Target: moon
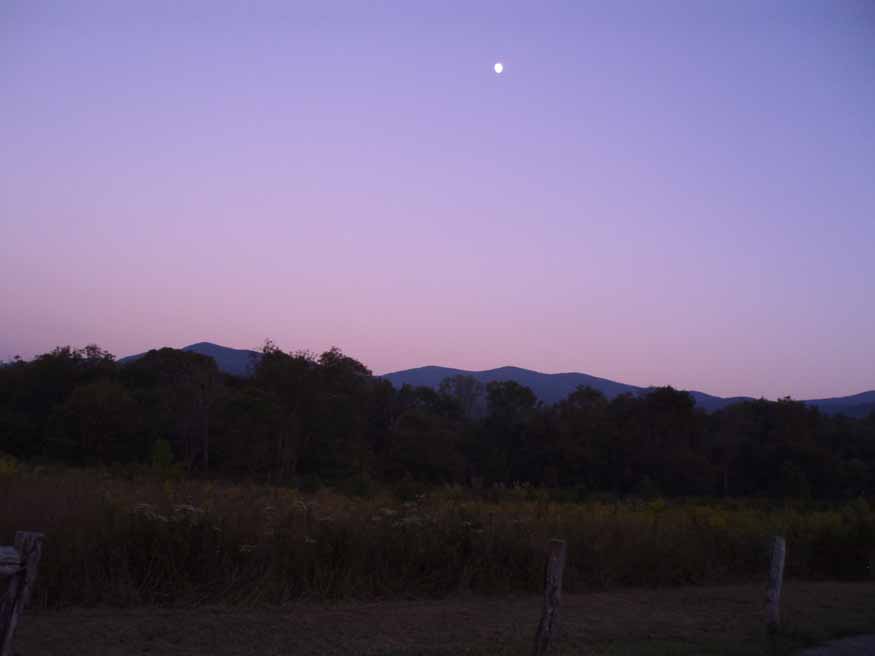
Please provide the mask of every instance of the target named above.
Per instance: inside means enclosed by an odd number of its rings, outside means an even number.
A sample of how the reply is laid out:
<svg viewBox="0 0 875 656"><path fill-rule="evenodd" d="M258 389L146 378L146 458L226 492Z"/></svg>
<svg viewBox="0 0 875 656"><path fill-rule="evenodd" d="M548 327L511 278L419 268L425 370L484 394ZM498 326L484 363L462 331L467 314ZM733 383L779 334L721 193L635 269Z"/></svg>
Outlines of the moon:
<svg viewBox="0 0 875 656"><path fill-rule="evenodd" d="M502 62L496 62L493 67L496 74L500 74L504 71L504 66Z"/></svg>

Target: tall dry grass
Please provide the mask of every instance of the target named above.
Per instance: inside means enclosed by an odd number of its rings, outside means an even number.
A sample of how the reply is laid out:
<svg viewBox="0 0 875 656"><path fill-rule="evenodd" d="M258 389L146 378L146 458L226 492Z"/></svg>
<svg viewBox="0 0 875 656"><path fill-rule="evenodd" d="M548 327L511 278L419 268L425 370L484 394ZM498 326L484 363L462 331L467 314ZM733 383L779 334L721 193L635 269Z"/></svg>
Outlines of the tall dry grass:
<svg viewBox="0 0 875 656"><path fill-rule="evenodd" d="M767 566L767 541L774 532L786 535L789 544L787 570L788 577L856 579L868 578L875 547L875 514L865 500L829 510L773 509L755 502L709 503L651 501L556 503L545 491L527 488L492 491L486 499L460 487L440 488L405 503L387 494L357 499L328 491L306 494L289 488L164 479L154 476L120 477L108 471L7 468L0 473L0 543L10 543L15 530L44 530L47 540L35 600L44 606L181 602L277 603L300 598L336 599L443 595L461 591L496 593L539 590L541 584L544 544L556 536L568 541L567 591L618 586L661 586L763 580Z"/></svg>

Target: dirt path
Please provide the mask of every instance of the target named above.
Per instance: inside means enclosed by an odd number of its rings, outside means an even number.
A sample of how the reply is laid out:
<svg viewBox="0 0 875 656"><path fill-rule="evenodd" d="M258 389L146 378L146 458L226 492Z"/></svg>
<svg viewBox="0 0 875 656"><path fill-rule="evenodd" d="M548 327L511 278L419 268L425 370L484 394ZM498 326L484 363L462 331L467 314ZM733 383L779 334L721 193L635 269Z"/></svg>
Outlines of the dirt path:
<svg viewBox="0 0 875 656"><path fill-rule="evenodd" d="M528 655L541 608L538 597L494 598L471 597L432 601L362 603L331 606L300 603L279 608L243 609L229 607L110 609L76 609L60 612L44 612L26 616L17 634L16 651L22 656L121 656L166 654L176 656L253 656L362 654L368 656ZM757 585L714 588L689 588L669 590L638 590L564 596L561 618L562 654L625 655L758 655L764 653L765 635L762 623L763 589ZM875 626L875 584L790 583L785 588L784 618L792 639L781 646L784 653L841 635L865 632Z"/></svg>

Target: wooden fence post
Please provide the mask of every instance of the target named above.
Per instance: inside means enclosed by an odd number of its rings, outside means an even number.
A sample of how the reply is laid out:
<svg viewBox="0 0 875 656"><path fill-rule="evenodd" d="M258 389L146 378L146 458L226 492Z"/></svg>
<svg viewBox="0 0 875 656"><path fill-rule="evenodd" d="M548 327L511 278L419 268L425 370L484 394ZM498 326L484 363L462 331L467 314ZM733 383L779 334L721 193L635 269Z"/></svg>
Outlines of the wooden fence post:
<svg viewBox="0 0 875 656"><path fill-rule="evenodd" d="M0 656L12 656L12 643L14 632L24 607L29 602L41 557L44 536L40 533L22 532L16 532L14 550L18 557L18 566L16 572L14 567L10 567L11 580L9 582L6 593L0 601Z"/></svg>
<svg viewBox="0 0 875 656"><path fill-rule="evenodd" d="M774 536L771 547L771 556L766 603L766 620L771 643L772 653L776 653L776 636L780 622L780 601L786 552L786 543L784 537Z"/></svg>
<svg viewBox="0 0 875 656"><path fill-rule="evenodd" d="M544 601L541 619L536 634L533 652L533 656L543 656L547 653L553 634L557 629L564 567L566 558L566 543L561 540L551 540L549 548L545 571L545 584Z"/></svg>

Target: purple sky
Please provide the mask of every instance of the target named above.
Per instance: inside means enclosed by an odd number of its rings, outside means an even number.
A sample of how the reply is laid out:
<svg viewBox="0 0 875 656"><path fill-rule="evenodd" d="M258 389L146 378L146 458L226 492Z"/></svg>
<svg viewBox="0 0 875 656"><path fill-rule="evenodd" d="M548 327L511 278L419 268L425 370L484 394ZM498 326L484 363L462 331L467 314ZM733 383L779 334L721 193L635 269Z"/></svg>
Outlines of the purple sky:
<svg viewBox="0 0 875 656"><path fill-rule="evenodd" d="M430 363L480 370L510 363L547 372L581 371L634 384L669 384L721 394L821 397L875 389L875 3L836 0L772 2L382 2L98 2L5 0L0 9L0 358L44 352L59 344L98 343L118 355L206 340L237 347L258 347L268 336L285 349L340 347L379 373ZM491 68L498 59L506 65L500 77Z"/></svg>

